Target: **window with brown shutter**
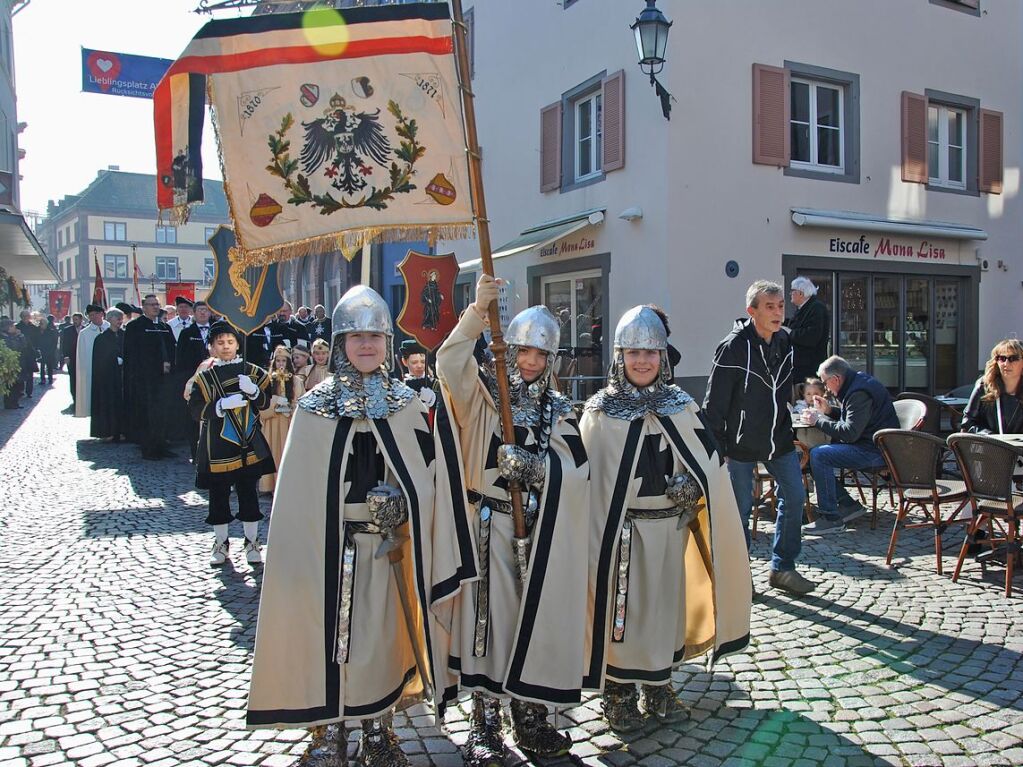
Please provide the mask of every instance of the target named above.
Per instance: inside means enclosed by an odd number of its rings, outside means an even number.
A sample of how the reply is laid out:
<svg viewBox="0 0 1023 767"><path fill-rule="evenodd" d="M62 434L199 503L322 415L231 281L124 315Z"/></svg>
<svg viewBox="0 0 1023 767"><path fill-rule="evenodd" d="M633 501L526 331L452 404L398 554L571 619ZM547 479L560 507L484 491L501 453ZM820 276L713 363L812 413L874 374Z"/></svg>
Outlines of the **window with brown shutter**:
<svg viewBox="0 0 1023 767"><path fill-rule="evenodd" d="M902 181L927 184L929 178L928 169L928 138L927 134L928 106L927 98L922 95L904 91L901 96L901 113L902 117L901 136Z"/></svg>
<svg viewBox="0 0 1023 767"><path fill-rule="evenodd" d="M541 109L541 168L540 191L545 192L559 189L561 182L561 139L562 105L559 101Z"/></svg>
<svg viewBox="0 0 1023 767"><path fill-rule="evenodd" d="M621 70L606 78L602 83L603 103L602 108L603 130L603 153L602 170L606 172L622 169L625 163L625 90L624 86L625 72Z"/></svg>
<svg viewBox="0 0 1023 767"><path fill-rule="evenodd" d="M979 191L998 194L1002 194L1003 168L1003 113L982 108L979 112Z"/></svg>
<svg viewBox="0 0 1023 767"><path fill-rule="evenodd" d="M753 64L753 163L784 167L789 164L790 140L788 120L790 103L789 73L787 69L759 64Z"/></svg>

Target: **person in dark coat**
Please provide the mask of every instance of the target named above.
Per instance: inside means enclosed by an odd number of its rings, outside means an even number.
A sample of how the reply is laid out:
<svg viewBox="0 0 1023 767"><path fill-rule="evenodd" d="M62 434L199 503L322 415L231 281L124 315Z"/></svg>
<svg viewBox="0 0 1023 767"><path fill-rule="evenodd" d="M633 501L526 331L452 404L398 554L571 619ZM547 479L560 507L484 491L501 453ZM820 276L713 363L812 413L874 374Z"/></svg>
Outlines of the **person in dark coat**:
<svg viewBox="0 0 1023 767"><path fill-rule="evenodd" d="M24 381L24 372L34 358L34 352L24 337L10 318L0 319L0 337L5 345L19 355L22 375L12 383L11 388L4 397L4 409L16 409L24 407L18 403L23 393Z"/></svg>
<svg viewBox="0 0 1023 767"><path fill-rule="evenodd" d="M59 337L59 352L62 363L66 364L70 382L70 390L73 403L76 395L77 351L77 338L84 320L84 315L76 311L72 316L70 324L61 329Z"/></svg>
<svg viewBox="0 0 1023 767"><path fill-rule="evenodd" d="M829 310L816 295L818 289L809 278L800 276L791 282L790 298L797 308L795 315L788 321L789 339L794 353L793 366L793 380L800 385L806 378L816 376L818 366L827 358L831 333Z"/></svg>
<svg viewBox="0 0 1023 767"><path fill-rule="evenodd" d="M292 305L286 301L275 319L268 324L269 333L268 348L272 351L282 344L291 350L301 341L309 342L309 333L305 325L292 316Z"/></svg>
<svg viewBox="0 0 1023 767"><path fill-rule="evenodd" d="M209 347L211 323L209 306L203 301L197 301L194 305L193 322L181 332L178 338L175 354L175 375L181 383L177 390L183 390L185 384L196 372L200 364L209 358ZM199 423L190 417L187 420L190 455L194 462L199 434Z"/></svg>
<svg viewBox="0 0 1023 767"><path fill-rule="evenodd" d="M1023 342L1017 339L1003 339L995 345L986 364L983 376L978 380L966 406L960 430L964 432L983 434L1023 434Z"/></svg>
<svg viewBox="0 0 1023 767"><path fill-rule="evenodd" d="M731 333L723 339L716 350L703 406L703 416L728 464L728 470L742 521L748 550L750 543L748 524L753 504L754 470L760 462L775 480L779 498L772 555L770 586L801 595L811 592L817 585L797 572L796 562L801 552L801 526L805 492L788 403L792 389L792 351L787 332L781 327L784 316L784 292L782 286L766 280L758 280L749 287L746 294L748 320L737 320Z"/></svg>
<svg viewBox="0 0 1023 767"><path fill-rule="evenodd" d="M33 394L34 380L32 374L37 368L39 333L39 328L31 319L32 311L25 309L20 312L20 320L16 325L29 347L31 354L31 362L28 367L23 369L24 381L24 393L26 398L31 398Z"/></svg>
<svg viewBox="0 0 1023 767"><path fill-rule="evenodd" d="M42 318L40 322L37 347L40 378L39 385L53 385L53 371L57 364L57 348L59 340L57 330L48 318Z"/></svg>
<svg viewBox="0 0 1023 767"><path fill-rule="evenodd" d="M156 295L148 294L143 301L143 316L131 321L125 328L124 351L125 389L127 404L129 438L141 446L143 459L154 460L173 456L167 446L167 416L170 409L170 397L181 393L169 391L176 379L171 376L175 355L175 344L172 332L165 322L158 321L160 305Z"/></svg>
<svg viewBox="0 0 1023 767"><path fill-rule="evenodd" d="M124 315L118 308L111 308L105 315L110 327L98 336L93 345L90 430L91 437L120 442L125 434L124 382L123 370L124 340L125 332L122 327Z"/></svg>
<svg viewBox="0 0 1023 767"><path fill-rule="evenodd" d="M259 508L257 486L260 477L277 470L268 445L260 430L259 411L267 408L271 400L269 376L265 370L242 360L239 354L241 337L231 325L221 322L210 329L209 348L214 363L196 375L188 399L191 416L201 423L196 462L196 488L209 490L209 512L205 522L213 526L215 537L210 560L210 565L221 565L228 559L228 525L234 517L243 523L245 541L244 547L247 563L256 564L262 561L258 536L258 522L264 517ZM238 498L237 516L232 515L229 502L232 486Z"/></svg>
<svg viewBox="0 0 1023 767"><path fill-rule="evenodd" d="M331 318L326 316L326 311L324 306L319 304L314 307L312 316L306 326L309 334L310 347L314 340L321 339L325 341L329 344L332 336L332 325Z"/></svg>

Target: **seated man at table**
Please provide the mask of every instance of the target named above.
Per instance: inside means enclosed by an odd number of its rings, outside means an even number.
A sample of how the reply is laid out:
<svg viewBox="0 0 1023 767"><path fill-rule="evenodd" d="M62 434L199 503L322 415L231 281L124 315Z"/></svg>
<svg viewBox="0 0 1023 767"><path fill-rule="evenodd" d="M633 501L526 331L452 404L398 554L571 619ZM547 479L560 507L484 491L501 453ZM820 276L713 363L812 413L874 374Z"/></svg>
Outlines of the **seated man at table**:
<svg viewBox="0 0 1023 767"><path fill-rule="evenodd" d="M837 355L828 358L820 366L818 374L828 391L838 399L840 405L833 409L822 396L814 396L814 407L804 413L804 421L819 428L832 443L815 447L810 452L810 464L817 495L818 519L804 528L804 533L821 535L844 530L846 523L865 514L867 510L852 499L836 481L836 469L871 469L884 466L884 459L873 441L874 434L882 429L899 427L899 421L890 394L881 382L866 373L854 371L845 359ZM837 496L840 490L842 497L841 502Z"/></svg>

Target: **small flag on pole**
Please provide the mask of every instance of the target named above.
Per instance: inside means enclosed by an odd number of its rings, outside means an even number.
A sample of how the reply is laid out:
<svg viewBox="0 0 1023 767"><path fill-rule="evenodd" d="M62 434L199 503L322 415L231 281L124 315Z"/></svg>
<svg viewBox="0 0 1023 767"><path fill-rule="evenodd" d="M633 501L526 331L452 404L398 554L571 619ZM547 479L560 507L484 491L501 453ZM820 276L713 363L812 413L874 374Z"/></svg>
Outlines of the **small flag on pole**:
<svg viewBox="0 0 1023 767"><path fill-rule="evenodd" d="M96 275L92 303L96 304L105 308L107 307L107 301L105 287L102 274L98 260L98 255L97 250L94 246L94 260Z"/></svg>

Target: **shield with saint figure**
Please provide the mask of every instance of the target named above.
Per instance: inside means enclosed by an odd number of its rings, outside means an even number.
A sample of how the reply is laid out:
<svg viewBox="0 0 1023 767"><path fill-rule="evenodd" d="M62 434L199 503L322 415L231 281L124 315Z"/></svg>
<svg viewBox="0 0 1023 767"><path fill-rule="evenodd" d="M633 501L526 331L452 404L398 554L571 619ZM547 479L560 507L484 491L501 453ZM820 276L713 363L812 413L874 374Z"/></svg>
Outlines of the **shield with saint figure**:
<svg viewBox="0 0 1023 767"><path fill-rule="evenodd" d="M410 250L398 267L405 284L405 301L397 321L399 328L428 350L434 351L455 327L457 319L453 299L455 283L460 270L454 253L439 255L429 255Z"/></svg>

